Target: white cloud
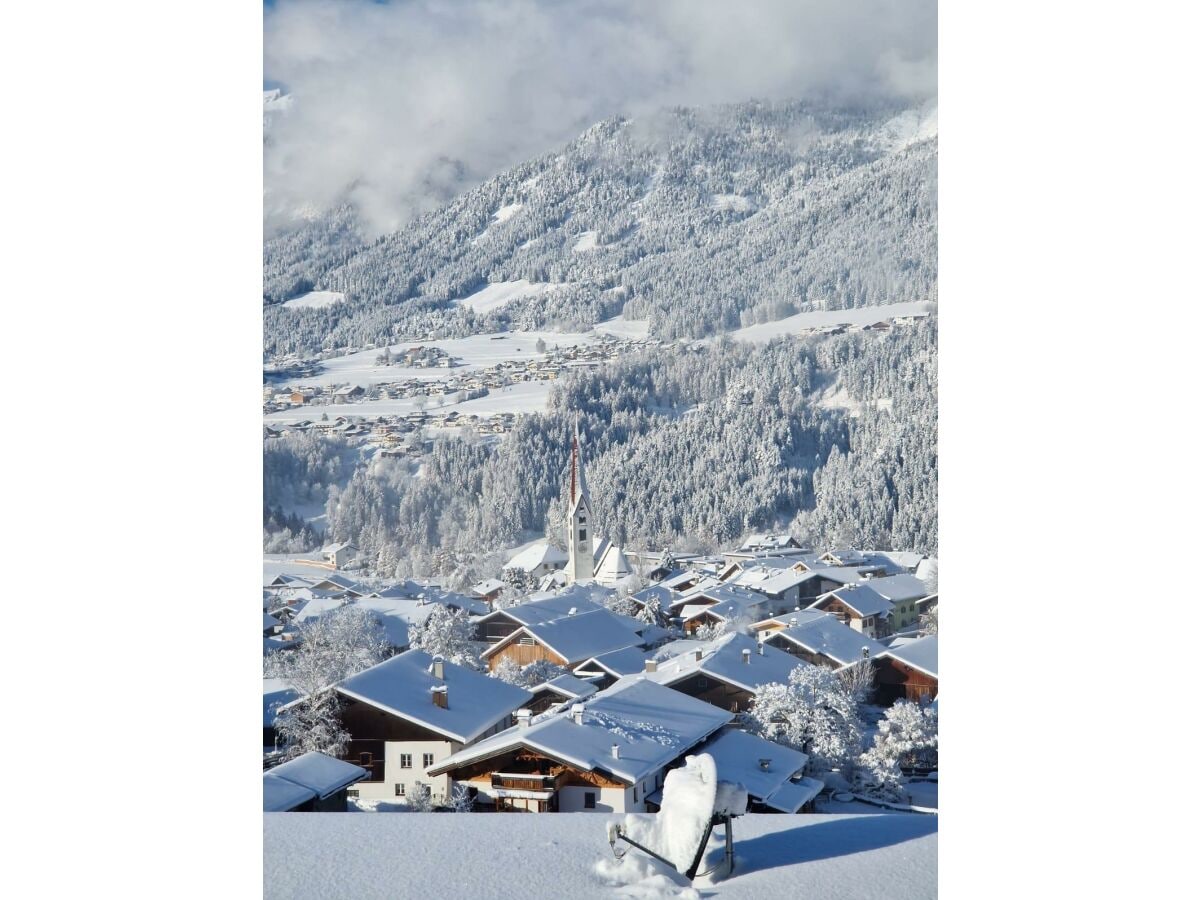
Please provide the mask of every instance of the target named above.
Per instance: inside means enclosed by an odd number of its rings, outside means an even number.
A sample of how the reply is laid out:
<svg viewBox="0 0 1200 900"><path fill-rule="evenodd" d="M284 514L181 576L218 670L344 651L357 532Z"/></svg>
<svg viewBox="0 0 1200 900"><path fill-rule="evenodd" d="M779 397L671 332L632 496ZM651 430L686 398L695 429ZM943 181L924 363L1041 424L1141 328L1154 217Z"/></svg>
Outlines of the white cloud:
<svg viewBox="0 0 1200 900"><path fill-rule="evenodd" d="M376 230L390 229L471 184L570 139L592 123L613 114L636 115L668 105L699 105L740 100L824 96L851 102L871 98L925 99L936 92L936 0L596 0L582 3L553 0L414 0L381 4L360 0L281 0L264 14L265 78L284 84L296 99L286 115L272 123L265 164L267 222L279 221L300 207L325 207L347 191Z"/></svg>

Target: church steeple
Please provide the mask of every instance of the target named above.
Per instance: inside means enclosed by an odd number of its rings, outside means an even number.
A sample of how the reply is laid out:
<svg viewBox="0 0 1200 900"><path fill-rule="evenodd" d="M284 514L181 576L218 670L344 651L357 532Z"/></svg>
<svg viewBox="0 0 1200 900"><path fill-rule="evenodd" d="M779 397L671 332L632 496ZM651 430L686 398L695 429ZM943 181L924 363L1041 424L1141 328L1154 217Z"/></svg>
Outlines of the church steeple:
<svg viewBox="0 0 1200 900"><path fill-rule="evenodd" d="M572 444L569 503L567 521L568 577L571 582L591 580L594 576L594 568L592 539L593 527L589 496L585 478L578 428L576 423Z"/></svg>

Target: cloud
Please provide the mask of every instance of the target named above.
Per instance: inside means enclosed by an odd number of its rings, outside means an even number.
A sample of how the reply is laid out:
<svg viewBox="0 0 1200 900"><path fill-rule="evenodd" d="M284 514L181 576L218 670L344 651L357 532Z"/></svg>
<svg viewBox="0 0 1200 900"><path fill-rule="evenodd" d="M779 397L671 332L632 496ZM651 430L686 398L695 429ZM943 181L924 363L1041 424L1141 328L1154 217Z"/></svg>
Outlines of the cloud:
<svg viewBox="0 0 1200 900"><path fill-rule="evenodd" d="M323 208L348 195L375 231L393 230L411 216L504 169L565 142L596 121L615 114L638 115L666 106L819 96L849 103L880 99L923 100L936 92L936 0L517 0L413 0L383 4L366 0L280 0L264 12L264 79L286 86L296 102L272 123L264 158L267 224L283 222L300 209Z"/></svg>

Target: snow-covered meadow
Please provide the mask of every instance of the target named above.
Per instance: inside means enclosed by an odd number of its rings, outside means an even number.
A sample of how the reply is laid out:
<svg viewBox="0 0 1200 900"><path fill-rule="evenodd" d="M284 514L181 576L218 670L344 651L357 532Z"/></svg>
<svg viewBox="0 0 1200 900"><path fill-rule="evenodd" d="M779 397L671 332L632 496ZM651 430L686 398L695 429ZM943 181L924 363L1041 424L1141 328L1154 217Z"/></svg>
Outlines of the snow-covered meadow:
<svg viewBox="0 0 1200 900"><path fill-rule="evenodd" d="M833 327L841 325L864 326L902 317L928 315L932 308L930 303L922 301L847 309L809 311L774 321L750 326L734 331L729 335L732 339L745 342L764 343L780 336L800 333L811 329Z"/></svg>
<svg viewBox="0 0 1200 900"><path fill-rule="evenodd" d="M441 814L268 813L264 815L264 896L268 898L388 898L426 896L433 885L443 885L456 895L481 898L516 897L551 900L576 897L709 898L860 900L919 900L937 895L937 817L909 814L849 815L748 815L734 820L735 870L731 877L709 884L699 878L695 886L634 850L618 864L607 845L606 824L617 817L583 813L502 816L503 829L492 816ZM710 840L702 872L720 858L724 842L719 827Z"/></svg>

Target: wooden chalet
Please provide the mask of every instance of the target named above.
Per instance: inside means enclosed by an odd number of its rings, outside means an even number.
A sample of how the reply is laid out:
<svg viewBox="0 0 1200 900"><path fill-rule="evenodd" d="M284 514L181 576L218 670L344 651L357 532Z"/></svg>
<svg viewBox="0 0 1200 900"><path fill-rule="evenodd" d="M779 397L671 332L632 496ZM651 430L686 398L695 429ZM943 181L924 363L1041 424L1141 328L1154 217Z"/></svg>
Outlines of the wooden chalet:
<svg viewBox="0 0 1200 900"><path fill-rule="evenodd" d="M900 699L917 700L936 698L938 681L937 666L937 634L921 638L887 650L875 658L874 663L876 671L876 695L878 702L889 705Z"/></svg>

